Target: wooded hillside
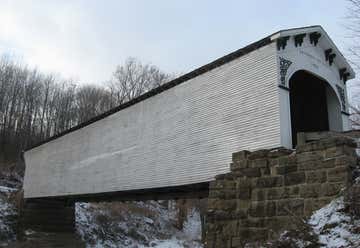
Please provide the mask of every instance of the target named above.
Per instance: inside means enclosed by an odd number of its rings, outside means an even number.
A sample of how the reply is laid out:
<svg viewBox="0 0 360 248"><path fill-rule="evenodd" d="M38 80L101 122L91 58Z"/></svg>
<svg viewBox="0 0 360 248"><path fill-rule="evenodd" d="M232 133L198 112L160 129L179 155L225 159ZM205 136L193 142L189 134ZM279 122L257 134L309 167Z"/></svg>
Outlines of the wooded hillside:
<svg viewBox="0 0 360 248"><path fill-rule="evenodd" d="M50 74L43 73L36 69L32 69L25 65L20 64L8 57L4 56L0 60L0 162L18 159L21 151L27 147L47 138L81 123L114 107L138 96L149 90L162 84L170 78L169 74L164 73L155 66L148 64L144 64L133 58L128 58L123 65L118 66L108 82L96 85L80 84L70 79L66 79Z"/></svg>

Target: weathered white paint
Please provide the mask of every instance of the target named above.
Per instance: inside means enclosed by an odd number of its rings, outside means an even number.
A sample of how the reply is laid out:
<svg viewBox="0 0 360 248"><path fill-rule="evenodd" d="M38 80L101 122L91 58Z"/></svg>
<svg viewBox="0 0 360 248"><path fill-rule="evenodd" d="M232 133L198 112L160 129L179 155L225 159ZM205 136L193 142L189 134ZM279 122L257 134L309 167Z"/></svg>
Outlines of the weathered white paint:
<svg viewBox="0 0 360 248"><path fill-rule="evenodd" d="M280 129L281 135L281 145L287 148L292 148L292 134L291 121L290 104L290 100L289 93L286 89L279 88L280 113L281 131Z"/></svg>
<svg viewBox="0 0 360 248"><path fill-rule="evenodd" d="M51 196L70 195L129 190L182 185L209 181L219 174L228 172L232 153L246 149L250 150L280 146L280 122L277 73L276 44L272 43L257 50L199 76L76 131L33 149L25 153L26 167L24 186L25 198Z"/></svg>
<svg viewBox="0 0 360 248"><path fill-rule="evenodd" d="M328 111L329 125L329 129L332 131L343 131L343 126L347 127L346 123L343 125L340 102L339 101L338 97L333 89L329 86L326 89L326 95Z"/></svg>

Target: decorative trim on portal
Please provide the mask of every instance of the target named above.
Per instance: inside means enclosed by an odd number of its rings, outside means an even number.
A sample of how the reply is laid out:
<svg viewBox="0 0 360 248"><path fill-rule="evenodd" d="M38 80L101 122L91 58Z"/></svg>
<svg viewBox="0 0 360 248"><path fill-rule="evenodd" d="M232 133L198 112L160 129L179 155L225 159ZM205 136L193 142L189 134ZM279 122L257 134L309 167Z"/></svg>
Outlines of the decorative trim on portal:
<svg viewBox="0 0 360 248"><path fill-rule="evenodd" d="M302 33L304 34L299 34L294 36L295 47L302 46L303 40L306 35L306 33Z"/></svg>
<svg viewBox="0 0 360 248"><path fill-rule="evenodd" d="M287 40L288 41L290 37L288 36L284 36L286 37L281 37L277 39L277 48L278 50L282 49L286 49L285 48L287 44Z"/></svg>
<svg viewBox="0 0 360 248"><path fill-rule="evenodd" d="M346 112L346 104L345 91L341 86L337 85L336 86L337 90L339 94L341 101L341 103L342 111Z"/></svg>
<svg viewBox="0 0 360 248"><path fill-rule="evenodd" d="M278 87L287 91L289 91L291 90L287 87L282 85L278 85Z"/></svg>
<svg viewBox="0 0 360 248"><path fill-rule="evenodd" d="M310 41L311 45L312 43L315 47L318 43L318 41L321 36L321 33L317 32L313 32L309 34Z"/></svg>
<svg viewBox="0 0 360 248"><path fill-rule="evenodd" d="M333 62L335 57L336 57L336 54L334 53L332 53L332 49L331 48L326 50L325 51L325 57L326 61L328 61L330 66L331 66Z"/></svg>
<svg viewBox="0 0 360 248"><path fill-rule="evenodd" d="M285 86L285 80L288 68L289 68L292 63L291 61L281 57L279 57L280 73L280 85Z"/></svg>
<svg viewBox="0 0 360 248"><path fill-rule="evenodd" d="M340 80L343 80L344 84L345 84L347 80L350 75L350 74L351 73L347 72L347 68L342 68L338 70L340 71L339 72Z"/></svg>

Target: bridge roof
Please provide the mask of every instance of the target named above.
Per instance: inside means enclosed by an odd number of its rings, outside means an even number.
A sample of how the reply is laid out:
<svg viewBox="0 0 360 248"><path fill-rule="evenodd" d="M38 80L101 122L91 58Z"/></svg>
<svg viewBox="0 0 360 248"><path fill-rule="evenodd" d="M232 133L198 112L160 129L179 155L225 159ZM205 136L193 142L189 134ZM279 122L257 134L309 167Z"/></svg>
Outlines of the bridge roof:
<svg viewBox="0 0 360 248"><path fill-rule="evenodd" d="M160 93L207 72L215 68L219 67L236 59L273 42L282 37L292 36L298 34L316 32L321 33L325 38L326 46L333 48L338 56L336 57L340 59L339 66L347 68L350 73L350 78L354 78L355 74L351 67L341 53L321 26L317 25L304 27L281 30L270 35L233 52L228 54L194 70L181 76L162 85L143 94L138 97L105 112L69 129L54 135L47 139L27 148L26 151L42 145L60 137L87 126L97 121L105 118L108 116L113 114Z"/></svg>

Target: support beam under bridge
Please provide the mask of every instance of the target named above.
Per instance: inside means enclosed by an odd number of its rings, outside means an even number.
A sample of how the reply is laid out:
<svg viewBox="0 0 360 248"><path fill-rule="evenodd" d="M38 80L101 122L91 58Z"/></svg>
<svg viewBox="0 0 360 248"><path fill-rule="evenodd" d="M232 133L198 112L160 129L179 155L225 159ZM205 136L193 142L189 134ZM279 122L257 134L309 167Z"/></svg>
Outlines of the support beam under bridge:
<svg viewBox="0 0 360 248"><path fill-rule="evenodd" d="M98 202L121 201L136 201L159 200L188 199L207 198L209 193L209 182L202 183L192 184L187 185L168 187L135 190L123 191L107 192L87 194L77 195L72 195L52 197L30 198L31 199L41 199L58 200L66 202Z"/></svg>
<svg viewBox="0 0 360 248"><path fill-rule="evenodd" d="M85 247L77 236L75 230L75 202L98 202L121 201L135 201L158 200L206 198L207 198L209 193L209 183L199 183L174 187L170 187L150 189L136 190L117 192L111 192L95 194L67 196L61 197L52 197L34 198L26 199L21 209L19 224L20 237L27 242L35 242L40 247Z"/></svg>

